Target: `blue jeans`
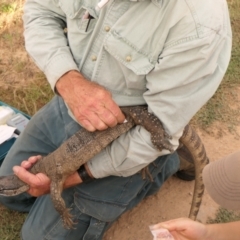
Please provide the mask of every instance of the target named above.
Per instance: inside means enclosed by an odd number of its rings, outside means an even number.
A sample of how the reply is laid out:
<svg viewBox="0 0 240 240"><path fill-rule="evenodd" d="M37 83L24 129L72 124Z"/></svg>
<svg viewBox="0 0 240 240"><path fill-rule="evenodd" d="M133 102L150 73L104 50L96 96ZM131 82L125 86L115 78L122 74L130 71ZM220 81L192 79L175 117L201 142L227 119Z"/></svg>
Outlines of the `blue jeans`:
<svg viewBox="0 0 240 240"><path fill-rule="evenodd" d="M83 183L77 186L64 190L62 195L66 203L67 207L71 208L71 212L74 217L75 229L64 229L62 223L60 216L54 207L49 195L34 198L25 193L12 197L0 197L0 202L9 208L23 212L29 212L28 216L22 228L22 239L27 240L62 240L69 239L97 240L101 239L105 231L121 214L137 205L143 198L152 194L159 190L164 181L178 170L179 166L179 160L177 154L175 153L171 155L162 156L155 160L154 164L150 164L149 169L154 179L153 183L147 179L143 180L140 173L134 175L129 177L120 177L112 176L100 179L96 179L88 183ZM28 159L31 156L40 154L45 155L53 151L72 135L82 127L68 115L66 106L60 97L55 96L51 102L44 107L32 118L27 127L17 140L5 159L0 169L0 176L12 174L12 166L21 164L22 160Z"/></svg>

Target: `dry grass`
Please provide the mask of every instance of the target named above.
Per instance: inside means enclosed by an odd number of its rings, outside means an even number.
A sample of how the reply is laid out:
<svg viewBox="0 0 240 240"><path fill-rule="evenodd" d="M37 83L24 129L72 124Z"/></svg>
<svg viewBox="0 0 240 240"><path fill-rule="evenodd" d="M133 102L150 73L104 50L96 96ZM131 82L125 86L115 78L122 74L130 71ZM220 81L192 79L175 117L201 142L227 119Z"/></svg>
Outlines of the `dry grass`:
<svg viewBox="0 0 240 240"><path fill-rule="evenodd" d="M22 23L21 17L24 0L0 0L0 101L3 101L31 115L32 115L41 107L50 100L53 94L44 76L31 60L25 51L24 46ZM217 120L227 125L230 131L240 122L240 95L239 97L240 88L240 0L230 0L229 5L234 37L232 59L227 73L219 89L212 99L202 108L194 118L192 123L196 126L206 129L210 128L212 123ZM9 211L0 207L1 220L0 221L0 240L15 240L19 239L20 228L25 216L15 212Z"/></svg>
<svg viewBox="0 0 240 240"><path fill-rule="evenodd" d="M53 94L46 80L44 75L35 65L31 60L25 51L24 44L22 22L21 15L22 17L22 8L24 0L0 0L0 101L3 101L31 115L33 115L36 111L50 100ZM0 240L16 240L20 239L20 230L26 216L26 214L22 214L14 211L11 211L1 206L0 207Z"/></svg>
<svg viewBox="0 0 240 240"><path fill-rule="evenodd" d="M229 0L228 3L231 18L231 22L233 35L233 46L231 60L226 74L218 90L211 100L198 112L192 121L194 125L202 128L207 131L211 128L212 123L217 120L225 124L229 130L229 131L234 132L234 127L240 123L240 59L240 11L239 13L240 5L240 0Z"/></svg>
<svg viewBox="0 0 240 240"><path fill-rule="evenodd" d="M231 211L223 208L219 208L214 219L210 218L209 218L207 222L211 224L218 223L226 223L232 221L240 221L240 215L239 211Z"/></svg>
<svg viewBox="0 0 240 240"><path fill-rule="evenodd" d="M0 0L0 96L1 96L0 100L5 102L31 115L33 115L36 111L50 100L53 94L47 82L43 73L37 68L28 55L25 50L24 45L22 22L22 8L24 0L12 0L6 1Z"/></svg>
<svg viewBox="0 0 240 240"><path fill-rule="evenodd" d="M0 225L0 239L3 240L20 240L20 233L21 227L26 217L26 214L21 214L15 211L10 210L5 208L0 205L0 212L1 216Z"/></svg>

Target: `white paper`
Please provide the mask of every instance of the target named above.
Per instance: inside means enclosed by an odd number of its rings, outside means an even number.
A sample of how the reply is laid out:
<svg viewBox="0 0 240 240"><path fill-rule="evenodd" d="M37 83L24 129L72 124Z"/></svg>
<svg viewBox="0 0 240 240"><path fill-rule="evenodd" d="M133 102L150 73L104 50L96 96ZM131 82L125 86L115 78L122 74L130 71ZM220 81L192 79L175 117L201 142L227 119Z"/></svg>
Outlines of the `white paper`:
<svg viewBox="0 0 240 240"><path fill-rule="evenodd" d="M152 240L174 240L173 236L170 233L167 229L161 228L153 230L150 228L151 231L154 237L154 239Z"/></svg>
<svg viewBox="0 0 240 240"><path fill-rule="evenodd" d="M0 123L1 125L6 123L6 121L14 115L14 111L10 108L5 106L0 106Z"/></svg>
<svg viewBox="0 0 240 240"><path fill-rule="evenodd" d="M5 125L0 125L0 144L1 144L6 141L10 139L15 135L14 132L16 128Z"/></svg>

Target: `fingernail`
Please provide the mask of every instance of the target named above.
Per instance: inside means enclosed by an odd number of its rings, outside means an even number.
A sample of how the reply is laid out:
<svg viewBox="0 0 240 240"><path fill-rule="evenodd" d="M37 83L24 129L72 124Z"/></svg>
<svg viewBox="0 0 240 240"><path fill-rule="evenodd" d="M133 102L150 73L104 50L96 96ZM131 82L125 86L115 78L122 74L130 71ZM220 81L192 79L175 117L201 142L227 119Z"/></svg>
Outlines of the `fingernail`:
<svg viewBox="0 0 240 240"><path fill-rule="evenodd" d="M127 123L128 122L126 118L123 122L123 123Z"/></svg>
<svg viewBox="0 0 240 240"><path fill-rule="evenodd" d="M16 175L19 171L19 167L18 166L15 166L13 167L13 171Z"/></svg>

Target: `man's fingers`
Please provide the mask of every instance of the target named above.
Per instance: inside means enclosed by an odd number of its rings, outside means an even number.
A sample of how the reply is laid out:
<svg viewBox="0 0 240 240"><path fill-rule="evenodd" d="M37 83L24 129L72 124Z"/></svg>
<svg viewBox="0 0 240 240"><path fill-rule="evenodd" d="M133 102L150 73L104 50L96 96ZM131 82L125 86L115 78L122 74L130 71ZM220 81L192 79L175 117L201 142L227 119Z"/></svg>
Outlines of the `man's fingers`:
<svg viewBox="0 0 240 240"><path fill-rule="evenodd" d="M44 185L49 182L50 182L49 178L45 175L40 173L36 175L33 174L26 170L25 168L17 166L14 166L13 169L14 173L16 174L18 178L29 185L33 187L36 187Z"/></svg>
<svg viewBox="0 0 240 240"><path fill-rule="evenodd" d="M82 127L86 129L86 130L90 132L93 132L97 129L88 121L90 120L85 119L83 120L78 120L78 121L81 125Z"/></svg>
<svg viewBox="0 0 240 240"><path fill-rule="evenodd" d="M121 110L115 102L107 102L109 103L105 105L105 108L109 110L114 118L116 119L117 123L123 123L125 119L125 117Z"/></svg>
<svg viewBox="0 0 240 240"><path fill-rule="evenodd" d="M99 130L103 130L108 128L108 125L101 119L98 114L93 112L87 111L86 111L82 117L80 115L77 119L82 126L89 131L94 132L92 131Z"/></svg>
<svg viewBox="0 0 240 240"><path fill-rule="evenodd" d="M39 160L41 159L41 155L36 155L38 156L33 156L28 159L29 160L25 160L21 163L21 167L26 168L24 169L28 169L31 168L33 164L34 164Z"/></svg>
<svg viewBox="0 0 240 240"><path fill-rule="evenodd" d="M98 107L91 111L88 110L84 112L83 110L81 113L84 117L86 118L81 121L88 120L88 122L83 122L85 128L85 125L87 130L96 128L94 129L97 130L104 130L108 128L109 127L113 127L117 125L118 123L122 123L125 119L125 117L118 106L114 104L112 105L115 106L115 109L110 109L106 107L108 106L103 105Z"/></svg>
<svg viewBox="0 0 240 240"><path fill-rule="evenodd" d="M105 125L107 127L113 127L117 125L118 124L118 120L117 120L116 116L114 116L112 112L108 109L107 108L103 108L102 112L99 112L98 115L99 117Z"/></svg>
<svg viewBox="0 0 240 240"><path fill-rule="evenodd" d="M32 165L32 163L26 160L21 163L21 167L26 168L24 169L29 169Z"/></svg>
<svg viewBox="0 0 240 240"><path fill-rule="evenodd" d="M49 193L50 187L50 180L45 174L39 173L35 175L29 172L24 168L19 166L15 166L13 169L13 170L17 177L30 186L30 188L28 191L29 194L36 197Z"/></svg>
<svg viewBox="0 0 240 240"><path fill-rule="evenodd" d="M38 156L33 156L28 159L29 162L33 164L35 163L43 157L40 155L36 155Z"/></svg>
<svg viewBox="0 0 240 240"><path fill-rule="evenodd" d="M113 127L117 125L118 123L118 121L116 117L112 112L112 111L105 107L105 105L98 105L98 107L94 108L95 109L91 112L88 112L87 117L88 115L88 119L94 127L98 130L103 130L108 128L109 127Z"/></svg>
<svg viewBox="0 0 240 240"><path fill-rule="evenodd" d="M14 166L13 169L14 173L18 176L17 177L23 181L28 184L32 183L32 182L34 179L33 175L34 177L34 175L27 171L25 168L17 166Z"/></svg>

